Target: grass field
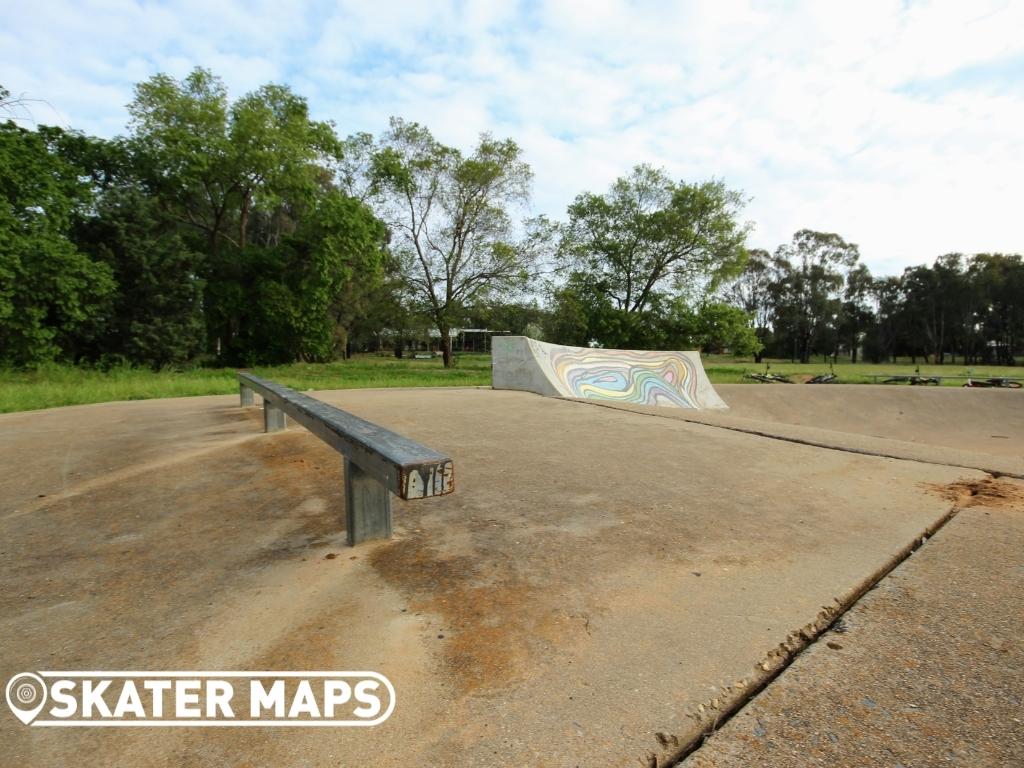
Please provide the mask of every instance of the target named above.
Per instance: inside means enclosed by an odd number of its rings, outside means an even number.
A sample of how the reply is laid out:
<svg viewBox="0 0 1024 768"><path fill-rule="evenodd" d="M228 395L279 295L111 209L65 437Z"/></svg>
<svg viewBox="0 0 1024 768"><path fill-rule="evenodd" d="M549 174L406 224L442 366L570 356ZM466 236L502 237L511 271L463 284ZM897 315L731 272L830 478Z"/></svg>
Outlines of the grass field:
<svg viewBox="0 0 1024 768"><path fill-rule="evenodd" d="M104 371L51 364L32 371L0 371L0 413L110 401L237 393L235 369L198 368L184 371L157 371L125 367ZM439 359L422 360L365 354L350 360L324 364L299 364L251 368L252 372L300 390L319 389L442 386L490 386L490 355L458 354L456 367L445 371ZM704 362L712 383L742 383L746 372L764 371L765 364L719 356L706 356ZM854 364L839 362L834 367L841 383L870 383L872 374L912 374L918 366L908 364ZM920 373L924 375L991 377L1024 375L1024 367L977 366L968 371L963 365L942 365L920 365ZM786 375L798 382L829 370L828 363L793 364L783 361L769 361L772 372ZM963 380L948 380L943 385L959 387Z"/></svg>
<svg viewBox="0 0 1024 768"><path fill-rule="evenodd" d="M183 371L153 371L141 368L120 367L105 371L67 366L50 365L31 371L0 371L0 413L69 405L126 400L232 393L238 390L236 369L196 368ZM360 355L350 360L323 364L293 364L270 367L255 367L247 370L299 390L356 388L491 385L490 355L460 355L454 368L445 370L440 360L397 359L392 356Z"/></svg>
<svg viewBox="0 0 1024 768"><path fill-rule="evenodd" d="M897 364L850 363L841 359L832 367L840 383L873 383L872 377L886 374L911 375L919 371L921 376L962 377L970 376L979 379L994 377L1024 377L1024 367L998 366L965 366L961 364L932 365L926 364L912 364L907 360ZM830 365L824 362L792 363L782 360L770 360L757 364L751 359L739 360L729 357L711 355L704 357L704 366L712 383L745 383L751 380L743 378L746 373L765 372L766 363L770 365L770 372L787 376L796 382L802 382L816 375L830 372ZM961 386L966 379L951 379L942 381L943 386Z"/></svg>

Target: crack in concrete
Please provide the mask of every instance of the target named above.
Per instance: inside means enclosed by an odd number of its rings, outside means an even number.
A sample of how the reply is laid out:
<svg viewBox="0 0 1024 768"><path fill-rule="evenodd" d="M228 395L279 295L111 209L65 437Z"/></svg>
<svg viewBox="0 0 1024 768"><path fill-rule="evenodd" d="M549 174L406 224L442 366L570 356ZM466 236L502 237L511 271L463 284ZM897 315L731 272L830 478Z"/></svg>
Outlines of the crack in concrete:
<svg viewBox="0 0 1024 768"><path fill-rule="evenodd" d="M718 714L708 721L703 731L664 759L650 764L657 768L673 768L680 765L687 757L702 747L706 740L739 712L796 661L803 652L822 639L826 632L840 625L843 617L867 594L956 517L957 513L970 506L976 491L965 487L947 512L925 530L909 544L900 550L878 571L863 583L844 601L834 598L835 606L824 606L813 621L790 633L785 641L768 652L763 660L756 665L757 670L750 682L740 681L743 685L734 698L715 707ZM998 478L990 474L982 483L990 483ZM710 708L701 705L697 708L701 714Z"/></svg>
<svg viewBox="0 0 1024 768"><path fill-rule="evenodd" d="M824 606L812 621L788 634L786 640L771 650L756 665L754 674L725 688L726 695L701 704L686 715L705 726L698 735L683 744L673 735L657 734L659 744L664 748L678 747L662 758L650 751L640 759L640 764L652 768L674 768L699 749L712 734L730 720L777 678L805 651L841 622L844 615L859 603L863 597L910 557L966 507L976 492L965 487L960 496L945 513L911 542L894 554L884 566L860 584L843 600L833 597L834 605ZM621 408L614 404L561 397L564 401L602 407L617 411L677 421L835 451L924 464L984 472L988 476L984 482L991 482L1003 476L1024 479L1024 475L1008 472L840 446L789 436L784 436L748 428L710 423L674 414L670 416Z"/></svg>

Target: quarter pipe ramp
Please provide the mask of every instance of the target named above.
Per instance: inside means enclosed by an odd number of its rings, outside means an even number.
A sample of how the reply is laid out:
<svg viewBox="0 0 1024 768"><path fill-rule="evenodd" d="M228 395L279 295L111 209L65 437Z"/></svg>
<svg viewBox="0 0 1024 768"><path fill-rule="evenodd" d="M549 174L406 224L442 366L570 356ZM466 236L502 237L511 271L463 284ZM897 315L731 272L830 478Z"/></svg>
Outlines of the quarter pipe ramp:
<svg viewBox="0 0 1024 768"><path fill-rule="evenodd" d="M711 386L697 352L669 351L643 351L585 348L549 344L522 336L495 336L492 348L492 379L494 389L524 390L547 396L594 399L616 402L695 409L724 409L728 407Z"/></svg>

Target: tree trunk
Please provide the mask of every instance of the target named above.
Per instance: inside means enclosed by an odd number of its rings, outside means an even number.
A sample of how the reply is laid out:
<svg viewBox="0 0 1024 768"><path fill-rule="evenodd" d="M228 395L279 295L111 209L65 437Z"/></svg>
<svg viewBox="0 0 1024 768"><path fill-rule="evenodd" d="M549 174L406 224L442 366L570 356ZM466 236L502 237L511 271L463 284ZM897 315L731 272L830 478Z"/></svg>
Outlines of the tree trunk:
<svg viewBox="0 0 1024 768"><path fill-rule="evenodd" d="M937 348L935 354L935 362L940 365L944 364L945 358L944 322L945 318L943 314L939 316L938 330L936 335L937 341Z"/></svg>
<svg viewBox="0 0 1024 768"><path fill-rule="evenodd" d="M451 368L452 364L452 345L449 327L438 327L441 334L441 339L443 362L445 368Z"/></svg>
<svg viewBox="0 0 1024 768"><path fill-rule="evenodd" d="M249 195L244 195L242 203L240 213L239 244L240 249L245 249L247 240L247 228L249 216L250 199Z"/></svg>
<svg viewBox="0 0 1024 768"><path fill-rule="evenodd" d="M336 325L334 331L334 339L333 352L335 358L346 359L350 358L349 347L349 337L347 329L340 325Z"/></svg>

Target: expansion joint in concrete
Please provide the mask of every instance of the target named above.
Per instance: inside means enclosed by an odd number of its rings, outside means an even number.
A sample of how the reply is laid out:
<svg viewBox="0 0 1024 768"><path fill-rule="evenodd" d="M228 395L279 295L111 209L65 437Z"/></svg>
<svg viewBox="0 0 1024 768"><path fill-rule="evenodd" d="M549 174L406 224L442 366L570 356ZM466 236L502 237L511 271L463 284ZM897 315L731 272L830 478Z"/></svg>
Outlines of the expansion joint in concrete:
<svg viewBox="0 0 1024 768"><path fill-rule="evenodd" d="M701 705L700 712L716 711L715 715L698 735L680 747L666 761L649 763L656 768L670 768L678 765L704 744L707 739L736 715L797 660L803 652L821 640L826 633L840 625L843 618L869 592L910 557L953 519L964 508L959 500L940 518L925 529L923 533L898 552L878 571L863 582L842 601L837 598L835 606L824 606L814 621L788 634L786 641L770 651L756 667L754 679L744 685L739 693L714 709ZM996 476L989 472L988 481L995 480Z"/></svg>

